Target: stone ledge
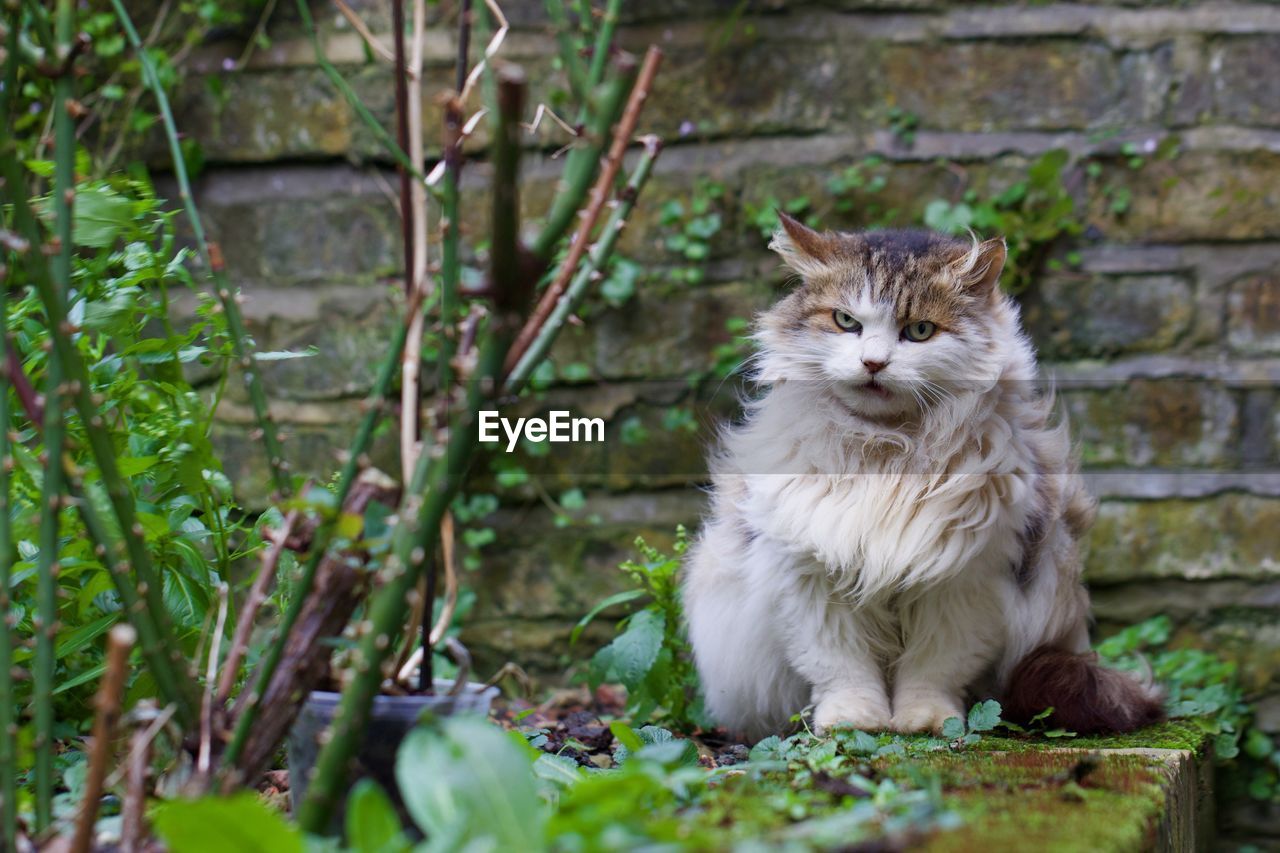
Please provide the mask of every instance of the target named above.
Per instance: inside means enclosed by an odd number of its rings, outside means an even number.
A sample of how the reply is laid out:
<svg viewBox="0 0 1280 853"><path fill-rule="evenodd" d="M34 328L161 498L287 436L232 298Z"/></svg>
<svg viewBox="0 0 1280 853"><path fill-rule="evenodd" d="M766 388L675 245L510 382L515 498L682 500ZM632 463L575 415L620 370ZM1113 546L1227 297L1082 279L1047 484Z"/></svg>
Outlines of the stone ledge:
<svg viewBox="0 0 1280 853"><path fill-rule="evenodd" d="M752 30L756 37L771 41L877 40L893 43L913 43L940 40L967 40L1096 37L1117 48L1146 48L1169 37L1189 35L1250 35L1280 33L1280 10L1272 4L1228 3L1186 8L1122 9L1101 5L1057 3L1041 6L994 4L975 8L970 4L943 11L903 11L891 9L853 9L837 11L796 4L782 14L746 15L738 22L740 30ZM706 18L690 18L686 8L675 21L624 25L619 34L624 44L632 46L650 41L669 47L705 46L708 28L718 26L725 10L707 3ZM315 64L312 44L293 27L279 27L271 47L254 52L246 68L252 70L284 68ZM515 59L555 53L554 41L539 31L545 24L516 15L517 24L504 43L503 55ZM347 27L325 27L322 39L327 57L336 64L363 64L368 60L362 38ZM226 60L237 60L243 46L229 42L198 49L192 56L192 67L203 73L221 71ZM441 65L453 62L452 28L432 28L425 33L424 58L427 65ZM390 37L380 25L376 35L389 47Z"/></svg>
<svg viewBox="0 0 1280 853"><path fill-rule="evenodd" d="M1209 848L1213 837L1214 818L1212 757L1209 748L1107 747L1108 738L1092 738L1098 747L1049 749L1020 745L1016 751L982 750L900 759L904 769L924 762L943 775L944 802L967 820L956 830L934 834L921 848L929 851L996 850L1186 851ZM1158 728L1112 739L1127 743L1148 736L1159 743Z"/></svg>

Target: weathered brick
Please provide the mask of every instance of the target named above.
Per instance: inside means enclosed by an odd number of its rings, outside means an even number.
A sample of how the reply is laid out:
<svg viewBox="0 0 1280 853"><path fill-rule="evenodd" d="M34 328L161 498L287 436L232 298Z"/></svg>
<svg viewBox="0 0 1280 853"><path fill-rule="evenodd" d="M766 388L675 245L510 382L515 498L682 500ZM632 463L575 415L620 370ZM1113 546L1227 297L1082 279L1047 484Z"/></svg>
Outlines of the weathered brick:
<svg viewBox="0 0 1280 853"><path fill-rule="evenodd" d="M1136 74L1133 61L1101 44L1054 39L1023 42L947 42L938 44L894 45L885 50L883 69L886 96L900 108L918 116L924 127L970 131L986 131L1021 128L1044 129L1093 127L1131 121L1141 112L1143 80Z"/></svg>
<svg viewBox="0 0 1280 853"><path fill-rule="evenodd" d="M318 68L301 68L258 73L244 72L189 78L174 101L179 126L186 135L198 140L208 161L262 162L278 159L346 155L354 146L357 119L346 102ZM151 145L154 160L165 163L167 156L158 133Z"/></svg>
<svg viewBox="0 0 1280 853"><path fill-rule="evenodd" d="M1133 276L1086 276L1052 275L1045 278L1024 297L1026 324L1040 350L1042 358L1073 358L1168 350L1174 347L1191 323L1194 307L1192 288L1185 278L1169 275Z"/></svg>
<svg viewBox="0 0 1280 853"><path fill-rule="evenodd" d="M333 409L325 422L294 423L289 421L289 406L273 407L273 412L279 411L284 453L291 472L311 477L317 482L327 483L341 464L340 453L347 448L355 432L355 422L351 415L359 414L357 407L347 404ZM256 428L248 423L215 422L211 437L242 505L253 510L265 509L269 505L273 489L261 442L255 435ZM369 456L375 466L387 472L398 472L395 431L387 431L376 437Z"/></svg>
<svg viewBox="0 0 1280 853"><path fill-rule="evenodd" d="M1226 338L1228 346L1234 351L1246 355L1280 355L1280 269L1271 272L1246 277L1232 282L1229 286L1227 301L1227 319Z"/></svg>
<svg viewBox="0 0 1280 853"><path fill-rule="evenodd" d="M1108 163L1089 197L1089 219L1102 234L1110 239L1138 241L1253 240L1280 237L1280 152L1265 150L1243 151L1201 151L1187 151L1169 160L1153 160L1136 170L1120 162ZM1117 213L1113 203L1123 194L1130 198L1129 204Z"/></svg>
<svg viewBox="0 0 1280 853"><path fill-rule="evenodd" d="M1276 546L1276 531L1280 526L1280 499L1243 494L1227 494L1203 500L1173 500L1142 502L1106 501L1101 504L1097 522L1089 535L1086 562L1086 575L1091 582L1107 583L1150 578L1180 578L1198 580L1222 578L1268 579L1280 576L1280 550Z"/></svg>
<svg viewBox="0 0 1280 853"><path fill-rule="evenodd" d="M1121 387L1092 391L1067 391L1063 392L1073 431L1081 443L1082 462L1086 465L1167 466L1224 466L1237 460L1239 419L1237 402L1231 393L1212 384L1185 380L1134 380Z"/></svg>
<svg viewBox="0 0 1280 853"><path fill-rule="evenodd" d="M1214 42L1211 52L1214 116L1226 121L1248 125L1280 125L1280 88L1274 84L1280 76L1280 35L1259 35L1225 38Z"/></svg>

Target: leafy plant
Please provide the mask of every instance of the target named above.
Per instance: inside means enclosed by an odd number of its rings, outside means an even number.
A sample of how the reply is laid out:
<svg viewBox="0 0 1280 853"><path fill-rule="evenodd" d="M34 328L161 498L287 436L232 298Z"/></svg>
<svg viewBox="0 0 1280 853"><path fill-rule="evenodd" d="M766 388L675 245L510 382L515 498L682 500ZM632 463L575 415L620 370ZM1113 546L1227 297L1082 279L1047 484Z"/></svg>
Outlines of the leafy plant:
<svg viewBox="0 0 1280 853"><path fill-rule="evenodd" d="M723 229L724 218L720 208L727 194L725 184L700 177L687 199L670 199L659 209L659 224L665 235L663 239L664 248L677 259L677 265L666 272L669 281L694 285L699 284L705 279L704 263L710 259L712 239Z"/></svg>
<svg viewBox="0 0 1280 853"><path fill-rule="evenodd" d="M1144 674L1148 670L1166 691L1166 707L1171 718L1189 719L1213 737L1215 755L1217 760L1241 764L1242 773L1232 773L1226 781L1244 788L1252 798L1259 800L1280 800L1280 747L1271 736L1253 725L1253 709L1246 700L1238 680L1236 663L1200 649L1170 647L1173 623L1167 616L1158 616L1123 630L1099 644L1097 649L1101 657L1112 665Z"/></svg>
<svg viewBox="0 0 1280 853"><path fill-rule="evenodd" d="M943 723L942 736L951 742L954 749L973 745L981 740L981 733L993 731L1000 723L1001 704L989 698L974 705L965 720L955 717L948 718Z"/></svg>
<svg viewBox="0 0 1280 853"><path fill-rule="evenodd" d="M628 689L629 713L634 722L660 718L677 729L688 730L702 724L703 719L691 649L684 635L678 578L681 558L688 546L687 530L679 526L671 555L660 552L638 537L634 544L643 561L627 560L620 567L636 586L605 599L583 618L574 629L570 641L576 641L582 630L601 613L610 607L646 599L648 603L619 623L619 635L596 653L591 662L588 679L593 688L605 681L618 681Z"/></svg>
<svg viewBox="0 0 1280 853"><path fill-rule="evenodd" d="M1069 161L1068 151L1056 149L1042 155L1028 167L1025 179L1016 182L992 197L984 198L971 188L958 203L936 198L926 206L923 219L926 226L945 233L964 235L972 228L983 234L998 234L1004 236L1008 245L1008 259L1001 280L1002 286L1011 293L1020 293L1028 288L1046 260L1048 252L1059 238L1079 234L1083 230L1074 199L1064 183L1064 173Z"/></svg>
<svg viewBox="0 0 1280 853"><path fill-rule="evenodd" d="M262 526L279 520L278 513L255 521L239 508L210 437L231 354L224 317L210 298L196 294L191 320L176 326L171 310L171 289L191 289L190 251L179 246L173 220L144 178L120 175L83 181L78 187L72 235L78 251L73 255L69 315L77 326L70 338L85 364L103 419L96 429L109 435L121 474L126 477L146 548L158 569L166 611L174 629L172 639L183 657L195 660L218 600L218 588L231 582L231 569L263 546ZM61 737L74 737L85 730L93 711L89 696L103 670L101 637L126 613L107 563L96 549L80 513L68 502L59 513L57 596L60 631L57 639L54 702ZM12 565L10 623L18 644L14 662L28 665L35 636L39 510L42 499L41 435L31 412L18 407L7 426L20 439L13 447L15 464L11 474L13 535L18 558ZM41 387L49 369L51 333L41 302L16 264L8 284L18 297L8 307L8 343L14 360L33 387ZM105 508L104 488L88 448L87 426L70 412L65 418L67 462L84 471L87 499ZM131 702L156 695L156 683L142 670L134 670L126 687ZM221 376L203 394L189 383L187 375ZM36 177L52 173L52 163L31 160L28 165ZM30 681L18 681L17 703L24 706L30 701ZM18 756L19 767L30 767L31 754L24 750ZM29 721L23 721L20 742L30 743ZM50 210L47 196L36 203L37 210ZM87 157L82 155L80 173L90 173Z"/></svg>

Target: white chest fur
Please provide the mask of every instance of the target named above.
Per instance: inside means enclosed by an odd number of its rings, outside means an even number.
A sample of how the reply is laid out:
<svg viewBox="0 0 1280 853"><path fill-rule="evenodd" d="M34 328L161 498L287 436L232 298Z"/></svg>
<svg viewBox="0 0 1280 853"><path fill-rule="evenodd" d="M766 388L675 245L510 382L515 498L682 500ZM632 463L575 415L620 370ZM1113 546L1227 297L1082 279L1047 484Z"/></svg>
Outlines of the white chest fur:
<svg viewBox="0 0 1280 853"><path fill-rule="evenodd" d="M1034 495L1036 473L1031 455L1008 422L992 411L954 437L951 447L934 439L927 454L842 430L818 418L798 435L794 418L785 418L767 399L756 411L750 425L729 437L721 476L738 474L735 507L749 526L799 557L813 559L826 571L834 588L856 599L940 581L978 565L1004 569L1019 557L1019 541ZM773 432L786 423L786 434Z"/></svg>

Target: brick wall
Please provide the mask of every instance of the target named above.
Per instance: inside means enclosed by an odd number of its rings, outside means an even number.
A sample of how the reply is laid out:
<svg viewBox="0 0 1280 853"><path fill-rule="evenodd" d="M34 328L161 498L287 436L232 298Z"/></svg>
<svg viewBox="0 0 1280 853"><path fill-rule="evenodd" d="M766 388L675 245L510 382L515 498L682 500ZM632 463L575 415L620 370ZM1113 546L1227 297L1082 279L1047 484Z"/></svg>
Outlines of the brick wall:
<svg viewBox="0 0 1280 853"><path fill-rule="evenodd" d="M563 391L574 407L606 415L613 439L625 421L649 426L649 440L630 445L614 442L562 469L598 475L588 490L594 521L557 529L542 503L519 491L498 516L499 543L484 549L469 639L489 662L512 657L546 670L565 665L567 626L620 581L613 567L637 532L667 542L676 523L694 524L701 505L698 436L662 428L677 386L638 383L705 371L729 337L724 321L767 305L783 281L752 214L773 199L809 198L808 212L835 227L860 224L871 201L903 223L918 220L927 201L1006 188L1044 151L1065 147L1074 157L1067 179L1088 227L1021 299L1048 371L1058 378L1102 510L1088 553L1088 572L1103 630L1165 612L1179 624L1179 640L1212 645L1237 656L1269 729L1280 730L1280 352L1280 7L1269 3L1034 3L1015 5L919 0L832 0L817 2L633 1L620 39L636 49L657 41L668 55L644 123L670 143L623 249L652 275L623 307L591 306L586 326L570 330L555 352L557 364L586 364L591 381ZM267 373L299 467L327 472L331 452L347 436L393 318L387 285L398 272L397 216L377 144L312 62L310 48L282 7L271 30L274 42L238 74L220 70L239 45L207 48L181 100L184 127L201 142L208 163L197 192L223 243L260 343L271 348L317 345L317 358L269 364ZM679 262L663 248L658 212L667 199L688 200L699 179L722 182L726 193L712 205L724 217L697 284L671 282L661 271ZM368 61L358 39L328 7L318 6L328 52L380 118L390 121L392 93L388 68ZM528 68L537 100L554 89L553 50L534 0L508 0L514 31L505 54ZM264 477L251 449L247 411L233 392L221 436L251 494ZM839 205L827 182L871 153L880 156L881 193ZM526 160L525 215L544 211L557 166L537 152ZM428 92L445 87L452 55L444 25L428 41ZM385 2L355 3L379 33L389 26ZM466 181L485 183L482 136ZM483 233L483 203L467 212L468 227ZM539 141L545 153L560 142L549 132Z"/></svg>

